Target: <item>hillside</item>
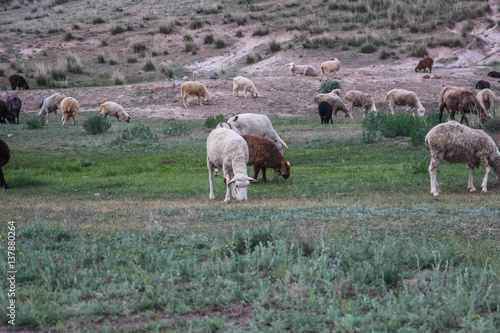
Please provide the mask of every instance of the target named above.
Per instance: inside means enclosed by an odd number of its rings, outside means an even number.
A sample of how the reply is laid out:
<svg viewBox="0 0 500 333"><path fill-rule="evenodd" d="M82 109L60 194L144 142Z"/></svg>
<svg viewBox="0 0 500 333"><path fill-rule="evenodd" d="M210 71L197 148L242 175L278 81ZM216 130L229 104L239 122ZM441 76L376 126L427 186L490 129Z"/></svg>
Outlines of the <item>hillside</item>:
<svg viewBox="0 0 500 333"><path fill-rule="evenodd" d="M305 4L298 1L184 1L164 2L156 0L142 1L83 1L45 0L29 2L9 1L0 15L1 36L0 60L2 99L11 93L8 81L10 75L17 73L26 76L32 90L18 92L28 112L38 110L38 99L59 90L78 99L84 111L95 111L99 104L107 100L118 101L130 110L132 115L145 115L169 118L202 118L209 114L232 114L243 110L280 115L302 115L316 112L311 102L320 84L318 78L291 77L288 63L309 64L318 69L322 61L336 56L342 62L341 77L342 90L358 89L373 92L378 108L385 108L385 92L396 87L415 91L428 108L436 107L439 90L449 84L472 87L477 80L486 78L487 72L498 67L500 43L498 5L497 1L391 1L385 0L339 1L312 1ZM194 105L187 109L182 106L179 87L185 77L191 79L194 70L201 75L195 79L205 83L214 96L213 104L202 107ZM238 74L253 78L260 93L259 98L251 101L233 98L231 79ZM413 70L420 58L427 53L435 59L435 69L427 80ZM498 92L498 83L490 79L493 91Z"/></svg>

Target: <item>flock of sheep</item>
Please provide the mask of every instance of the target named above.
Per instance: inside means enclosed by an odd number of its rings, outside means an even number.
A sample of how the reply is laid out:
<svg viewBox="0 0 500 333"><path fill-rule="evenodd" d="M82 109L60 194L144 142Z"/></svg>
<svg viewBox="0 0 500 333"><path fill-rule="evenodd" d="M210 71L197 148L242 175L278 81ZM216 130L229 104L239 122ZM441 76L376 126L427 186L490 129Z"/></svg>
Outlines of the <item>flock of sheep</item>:
<svg viewBox="0 0 500 333"><path fill-rule="evenodd" d="M226 190L225 202L230 201L231 195L239 201L246 201L249 184L257 181L258 174L262 170L262 180L266 182L266 168L271 168L286 179L290 174L290 163L285 160L282 154L286 144L277 134L267 116L249 113L235 115L227 121L217 125L207 138L207 165L209 173L210 199L214 199L213 186L213 179L222 169ZM483 89L476 95L468 89L459 87L449 86L443 89L439 96L440 124L444 108L450 113L451 121L436 126L427 134L425 141L430 150L432 159L429 168L432 195L440 194L435 172L443 159L451 163L467 163L469 170L468 189L475 191L472 181L474 169L482 165L486 171L481 186L483 192L487 192L486 181L491 168L496 176L500 176L500 154L493 140L484 131L471 129L454 121L455 114L460 113L468 125L467 113L476 113L482 122L491 116L485 111L493 107L496 97L490 89ZM378 112L372 94L357 90L350 90L345 94L346 104L341 100L339 88L328 93L316 95L313 100L318 106L321 123L333 123L332 116L342 111L347 118L352 118L352 107L362 107L364 119L369 112ZM79 110L79 101L60 92L41 100L39 116L46 115L48 123L49 114L54 112L58 120L57 109L61 112L63 126L73 117L73 125L76 125L76 115ZM385 94L390 114L394 114L394 106L406 106L406 112L416 110L419 116L425 116L425 109L414 92L401 89L393 89ZM211 96L204 84L189 80L181 85L181 95L184 107L188 107L187 96L196 96L200 105L211 100ZM19 121L19 114L22 103L16 95L10 95L6 102L0 101L0 122L15 123L15 117ZM249 78L238 76L233 79L233 95L237 97L240 89L247 99L247 93L255 98L259 96L255 85ZM115 116L118 120L129 122L131 118L119 103L107 102L100 105L100 116ZM334 58L321 64L321 80L331 73L338 77L341 65L339 59ZM8 147L4 141L0 139L0 187L8 188L1 168L9 161L10 155ZM318 76L318 73L310 66L289 64L292 75ZM9 78L12 88L29 89L28 83L20 75L14 75ZM433 59L426 57L419 62L414 71L418 72L427 69L432 73ZM254 165L254 177L249 177L246 170L249 165Z"/></svg>

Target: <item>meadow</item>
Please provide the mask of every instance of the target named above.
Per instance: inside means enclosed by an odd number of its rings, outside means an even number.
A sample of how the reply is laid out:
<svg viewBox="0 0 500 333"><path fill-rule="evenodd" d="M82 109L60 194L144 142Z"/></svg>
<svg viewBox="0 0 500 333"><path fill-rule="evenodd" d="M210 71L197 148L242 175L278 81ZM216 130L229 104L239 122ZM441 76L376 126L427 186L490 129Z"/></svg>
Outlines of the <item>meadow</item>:
<svg viewBox="0 0 500 333"><path fill-rule="evenodd" d="M260 182L249 187L249 201L223 203L225 188L220 177L215 180L215 201L208 200L209 191L205 144L209 131L202 120L170 120L155 118L134 118L131 124L120 124L113 119L111 129L100 135L87 134L81 125L64 127L53 122L38 129L0 124L0 131L14 134L16 142L4 172L11 189L0 191L1 212L0 245L5 256L7 244L7 221L15 221L16 235L18 302L16 328L26 331L175 332L492 332L500 330L500 208L500 185L491 175L487 194L467 192L467 166L443 164L437 171L442 193L438 198L431 195L427 169L430 158L426 145L414 145L409 137L367 139L360 116L351 121L340 116L333 125L321 125L316 115L308 117L271 117L274 126L290 148L283 154L292 166L290 179L285 180L269 171L267 184ZM7 331L6 307L0 307L1 329ZM79 124L96 112L83 112L78 120ZM8 304L7 293L1 292L1 304ZM476 187L485 171L476 171ZM4 263L0 268L2 276L8 275ZM129 129L142 127L134 134Z"/></svg>

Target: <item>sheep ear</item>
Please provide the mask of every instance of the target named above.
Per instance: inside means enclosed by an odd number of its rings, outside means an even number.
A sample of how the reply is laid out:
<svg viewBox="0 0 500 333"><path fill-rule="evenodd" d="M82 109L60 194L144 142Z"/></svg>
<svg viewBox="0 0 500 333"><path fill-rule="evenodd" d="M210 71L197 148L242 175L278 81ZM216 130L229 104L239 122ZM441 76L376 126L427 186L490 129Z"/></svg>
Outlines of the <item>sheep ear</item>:
<svg viewBox="0 0 500 333"><path fill-rule="evenodd" d="M250 177L246 178L251 182L249 183L257 183L257 180L253 179L255 178Z"/></svg>
<svg viewBox="0 0 500 333"><path fill-rule="evenodd" d="M286 174L287 170L286 166L282 165L280 168L280 173L282 176Z"/></svg>
<svg viewBox="0 0 500 333"><path fill-rule="evenodd" d="M233 179L228 182L227 181L227 186L229 186L236 182L235 178L233 178Z"/></svg>

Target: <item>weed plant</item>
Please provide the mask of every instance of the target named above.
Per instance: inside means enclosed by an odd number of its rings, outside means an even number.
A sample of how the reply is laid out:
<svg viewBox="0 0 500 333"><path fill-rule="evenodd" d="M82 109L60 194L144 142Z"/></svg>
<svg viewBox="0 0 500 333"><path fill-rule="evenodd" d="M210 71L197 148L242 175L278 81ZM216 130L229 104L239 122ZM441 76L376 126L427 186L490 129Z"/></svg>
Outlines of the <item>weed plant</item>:
<svg viewBox="0 0 500 333"><path fill-rule="evenodd" d="M125 83L125 79L124 75L120 72L118 71L114 71L112 75L112 80L115 85L123 85Z"/></svg>
<svg viewBox="0 0 500 333"><path fill-rule="evenodd" d="M207 117L207 118L205 121L204 125L206 128L210 128L214 129L218 124L222 122L226 122L228 120L221 114L214 116L212 115Z"/></svg>
<svg viewBox="0 0 500 333"><path fill-rule="evenodd" d="M147 60L144 66L143 65L143 70L147 72L152 71L154 71L156 68L153 62L151 61L153 60Z"/></svg>
<svg viewBox="0 0 500 333"><path fill-rule="evenodd" d="M156 140L156 136L152 131L150 127L143 124L138 124L124 130L121 135L121 139L126 141L139 140L145 141L150 140Z"/></svg>
<svg viewBox="0 0 500 333"><path fill-rule="evenodd" d="M45 124L45 119L46 118L42 117L34 116L36 117L31 117L27 118L25 122L27 126L28 129L38 129L42 128Z"/></svg>
<svg viewBox="0 0 500 333"><path fill-rule="evenodd" d="M99 134L104 133L110 129L111 127L111 123L108 118L105 118L98 115L92 115L88 117L87 117L83 123L82 125L84 129L87 133L94 134Z"/></svg>
<svg viewBox="0 0 500 333"><path fill-rule="evenodd" d="M105 58L103 54L99 54L97 58L97 62L100 64L104 64L106 62Z"/></svg>
<svg viewBox="0 0 500 333"><path fill-rule="evenodd" d="M197 49L197 47L196 43L192 42L185 42L185 46L184 51L186 52L190 52L193 54L191 55L196 55Z"/></svg>
<svg viewBox="0 0 500 333"><path fill-rule="evenodd" d="M137 63L138 59L137 61L137 57L128 57L127 60L128 63L133 64L133 63Z"/></svg>
<svg viewBox="0 0 500 333"><path fill-rule="evenodd" d="M273 52L277 52L281 50L281 44L277 42L274 40L270 42L269 47L270 51Z"/></svg>
<svg viewBox="0 0 500 333"><path fill-rule="evenodd" d="M211 33L204 36L204 44L212 44L214 41L214 35Z"/></svg>
<svg viewBox="0 0 500 333"><path fill-rule="evenodd" d="M220 49L226 47L226 43L223 39L219 38L214 41L214 45L216 49Z"/></svg>
<svg viewBox="0 0 500 333"><path fill-rule="evenodd" d="M194 30L199 29L203 27L203 23L202 21L198 19L194 19L190 24L190 29Z"/></svg>
<svg viewBox="0 0 500 333"><path fill-rule="evenodd" d="M492 117L488 119L481 124L481 128L485 131L489 133L499 133L500 131L500 111L497 107L497 109L493 109L490 114Z"/></svg>
<svg viewBox="0 0 500 333"><path fill-rule="evenodd" d="M341 84L340 82L336 80L332 81L333 80L328 80L320 84L319 91L321 93L328 93L336 89L341 89Z"/></svg>
<svg viewBox="0 0 500 333"><path fill-rule="evenodd" d="M74 38L71 32L67 32L64 36L64 41L71 41L73 38L74 40Z"/></svg>
<svg viewBox="0 0 500 333"><path fill-rule="evenodd" d="M144 53L147 49L147 47L145 43L143 42L137 42L139 43L134 43L132 46L134 53Z"/></svg>
<svg viewBox="0 0 500 333"><path fill-rule="evenodd" d="M190 135L191 131L190 127L187 122L181 121L174 121L176 122L171 122L167 127L163 129L162 133L167 136L185 136Z"/></svg>

